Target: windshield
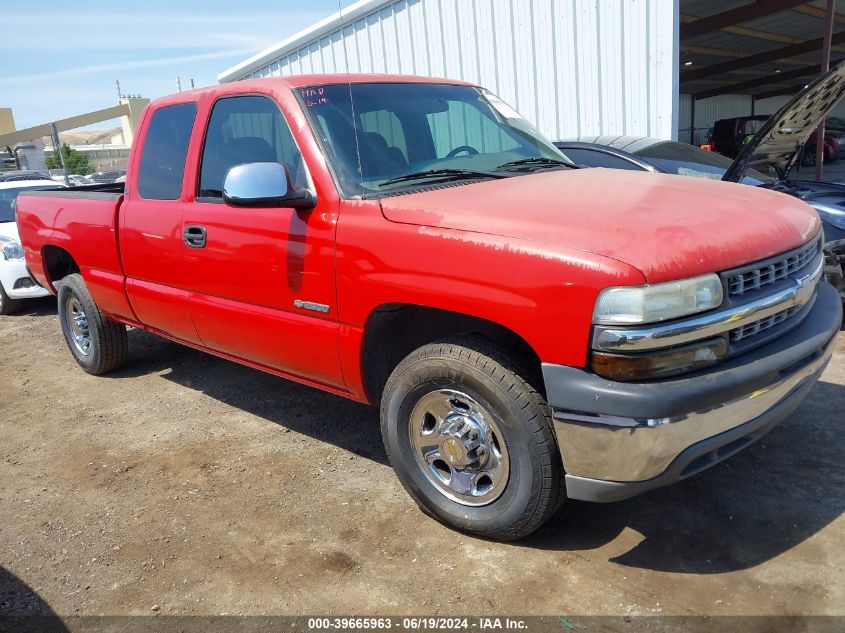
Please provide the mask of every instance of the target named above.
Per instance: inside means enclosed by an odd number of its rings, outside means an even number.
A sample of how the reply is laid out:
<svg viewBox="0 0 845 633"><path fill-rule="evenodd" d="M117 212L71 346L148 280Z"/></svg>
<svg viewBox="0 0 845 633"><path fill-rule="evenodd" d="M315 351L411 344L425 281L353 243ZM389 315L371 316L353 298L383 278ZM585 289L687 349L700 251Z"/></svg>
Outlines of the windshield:
<svg viewBox="0 0 845 633"><path fill-rule="evenodd" d="M572 164L569 160L515 111L488 91L469 86L422 83L374 83L370 84L337 84L299 89L304 108L324 146L336 177L345 195L349 197L382 195L438 182L442 179L457 180L511 175ZM544 158L550 160L510 166L504 164L531 158ZM431 170L451 170L448 174L413 176Z"/></svg>
<svg viewBox="0 0 845 633"><path fill-rule="evenodd" d="M33 185L11 188L0 188L0 222L10 222L15 221L15 200L20 192L26 190L42 190L59 188L59 184L46 184L44 185Z"/></svg>
<svg viewBox="0 0 845 633"><path fill-rule="evenodd" d="M647 158L665 172L674 174L713 179L718 180L722 178L727 170L732 164L732 160L718 153L705 150L689 144L671 141L656 143L633 153ZM755 170L748 169L742 180L744 184L758 185L775 183L776 179Z"/></svg>

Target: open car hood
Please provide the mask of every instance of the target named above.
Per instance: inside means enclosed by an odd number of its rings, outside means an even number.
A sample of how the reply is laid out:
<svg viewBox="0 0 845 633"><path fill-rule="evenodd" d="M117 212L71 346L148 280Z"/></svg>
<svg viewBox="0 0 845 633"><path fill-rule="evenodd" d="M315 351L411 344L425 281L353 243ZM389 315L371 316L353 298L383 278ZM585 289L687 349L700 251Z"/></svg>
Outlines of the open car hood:
<svg viewBox="0 0 845 633"><path fill-rule="evenodd" d="M765 171L771 165L784 177L791 169L800 156L803 147L825 117L845 95L845 61L817 78L802 90L780 110L771 117L754 137L742 148L734 162L721 179L732 182L740 182L749 168Z"/></svg>

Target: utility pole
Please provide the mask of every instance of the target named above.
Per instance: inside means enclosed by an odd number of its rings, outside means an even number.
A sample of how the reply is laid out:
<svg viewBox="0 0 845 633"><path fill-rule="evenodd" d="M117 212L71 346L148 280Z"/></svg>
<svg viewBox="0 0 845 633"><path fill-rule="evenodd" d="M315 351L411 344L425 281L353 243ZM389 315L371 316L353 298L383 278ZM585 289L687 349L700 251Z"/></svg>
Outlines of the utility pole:
<svg viewBox="0 0 845 633"><path fill-rule="evenodd" d="M51 133L54 149L58 154L59 159L63 172L64 180L66 186L70 186L67 167L65 163L60 140L56 124L51 122Z"/></svg>
<svg viewBox="0 0 845 633"><path fill-rule="evenodd" d="M182 92L181 82L181 78L178 76L176 76L176 80L177 92Z"/></svg>

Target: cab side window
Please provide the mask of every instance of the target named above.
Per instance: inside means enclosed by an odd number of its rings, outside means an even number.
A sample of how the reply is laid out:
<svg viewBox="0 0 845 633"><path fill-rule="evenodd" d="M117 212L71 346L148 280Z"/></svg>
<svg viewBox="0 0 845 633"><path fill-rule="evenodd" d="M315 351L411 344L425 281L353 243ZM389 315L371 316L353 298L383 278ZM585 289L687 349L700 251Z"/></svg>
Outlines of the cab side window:
<svg viewBox="0 0 845 633"><path fill-rule="evenodd" d="M195 103L185 103L161 108L154 111L144 139L138 178L138 193L141 198L157 200L177 200L181 193L188 146L196 115L197 107Z"/></svg>
<svg viewBox="0 0 845 633"><path fill-rule="evenodd" d="M276 162L286 166L296 187L308 187L304 162L282 113L272 100L263 96L239 96L222 98L214 105L208 124L200 169L199 198L222 198L223 182L229 169L239 164L255 162Z"/></svg>

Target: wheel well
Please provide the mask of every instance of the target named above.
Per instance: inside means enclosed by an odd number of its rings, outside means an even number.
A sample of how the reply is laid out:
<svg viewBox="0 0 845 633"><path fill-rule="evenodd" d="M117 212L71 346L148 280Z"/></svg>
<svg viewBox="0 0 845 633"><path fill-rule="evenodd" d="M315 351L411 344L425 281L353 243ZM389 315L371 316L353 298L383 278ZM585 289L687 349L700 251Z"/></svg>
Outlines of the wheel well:
<svg viewBox="0 0 845 633"><path fill-rule="evenodd" d="M43 247L42 252L42 262L50 284L52 284L73 273L79 273L79 267L71 255L64 249L56 246L48 245Z"/></svg>
<svg viewBox="0 0 845 633"><path fill-rule="evenodd" d="M448 337L462 335L476 335L498 345L510 353L515 363L522 371L525 377L540 393L544 393L540 359L531 346L520 336L511 330L493 322L473 316L412 304L387 304L379 307L370 314L366 323L361 356L363 380L367 395L371 402L378 403L390 373L410 353L423 345Z"/></svg>

